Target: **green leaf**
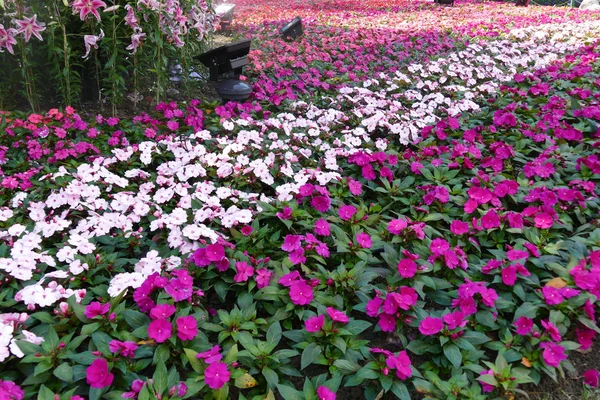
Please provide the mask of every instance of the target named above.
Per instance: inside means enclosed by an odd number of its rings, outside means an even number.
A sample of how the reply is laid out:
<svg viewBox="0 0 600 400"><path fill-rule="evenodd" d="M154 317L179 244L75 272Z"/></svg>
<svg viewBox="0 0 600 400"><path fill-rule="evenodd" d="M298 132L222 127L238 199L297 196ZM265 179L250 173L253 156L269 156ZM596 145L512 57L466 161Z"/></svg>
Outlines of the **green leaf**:
<svg viewBox="0 0 600 400"><path fill-rule="evenodd" d="M68 383L71 383L73 380L73 370L71 366L67 363L62 363L56 368L52 371L54 375L55 376L59 379Z"/></svg>
<svg viewBox="0 0 600 400"><path fill-rule="evenodd" d="M360 365L350 361L341 359L339 359L335 361L333 365L337 367L342 371L340 372L347 373L356 372L361 369Z"/></svg>
<svg viewBox="0 0 600 400"><path fill-rule="evenodd" d="M354 335L358 335L373 325L369 322L361 320L353 320L348 323L344 328L350 332Z"/></svg>
<svg viewBox="0 0 600 400"><path fill-rule="evenodd" d="M408 390L405 384L401 382L395 381L391 389L392 391L396 396L398 398L402 400L410 400L411 398Z"/></svg>
<svg viewBox="0 0 600 400"><path fill-rule="evenodd" d="M197 358L197 352L193 350L188 348L184 348L184 351L187 358L194 371L201 373L203 372L204 368L201 361Z"/></svg>
<svg viewBox="0 0 600 400"><path fill-rule="evenodd" d="M277 388L281 395L285 400L303 400L303 396L302 393L291 387L286 385L277 385Z"/></svg>
<svg viewBox="0 0 600 400"><path fill-rule="evenodd" d="M489 337L483 333L475 331L467 331L461 338L467 341L473 345L478 345L486 343L492 340Z"/></svg>
<svg viewBox="0 0 600 400"><path fill-rule="evenodd" d="M278 385L279 381L279 379L277 373L268 367L264 366L262 370L262 374L265 378L269 387L274 388Z"/></svg>
<svg viewBox="0 0 600 400"><path fill-rule="evenodd" d="M266 334L266 339L268 343L269 343L275 347L280 342L282 335L282 330L280 325L279 322L274 322L276 323L272 323L268 330Z"/></svg>
<svg viewBox="0 0 600 400"><path fill-rule="evenodd" d="M406 347L408 350L415 354L420 355L426 354L428 350L431 349L431 344L418 340L412 340Z"/></svg>
<svg viewBox="0 0 600 400"><path fill-rule="evenodd" d="M462 362L462 355L459 348L455 345L451 343L449 343L443 347L443 352L447 359L451 362L454 367L458 368L461 366Z"/></svg>
<svg viewBox="0 0 600 400"><path fill-rule="evenodd" d="M166 343L163 343L156 348L153 358L153 364L156 365L161 364L159 363L164 363L168 360L170 356L170 352L169 347Z"/></svg>
<svg viewBox="0 0 600 400"><path fill-rule="evenodd" d="M54 393L48 388L44 385L42 384L38 391L38 395L37 399L40 400L54 400Z"/></svg>
<svg viewBox="0 0 600 400"><path fill-rule="evenodd" d="M168 383L168 372L164 361L160 361L156 366L155 371L153 375L153 385L155 390L157 394L166 394Z"/></svg>
<svg viewBox="0 0 600 400"><path fill-rule="evenodd" d="M139 328L150 323L150 318L145 314L135 310L128 309L123 312L124 318L128 325L134 330Z"/></svg>
<svg viewBox="0 0 600 400"><path fill-rule="evenodd" d="M315 343L311 343L306 347L302 353L301 358L301 370L305 368L309 365L313 363L318 356L322 353L322 349L319 345Z"/></svg>
<svg viewBox="0 0 600 400"><path fill-rule="evenodd" d="M100 323L99 322L95 322L93 323L84 325L81 331L82 335L88 335L88 336L95 332L100 327Z"/></svg>

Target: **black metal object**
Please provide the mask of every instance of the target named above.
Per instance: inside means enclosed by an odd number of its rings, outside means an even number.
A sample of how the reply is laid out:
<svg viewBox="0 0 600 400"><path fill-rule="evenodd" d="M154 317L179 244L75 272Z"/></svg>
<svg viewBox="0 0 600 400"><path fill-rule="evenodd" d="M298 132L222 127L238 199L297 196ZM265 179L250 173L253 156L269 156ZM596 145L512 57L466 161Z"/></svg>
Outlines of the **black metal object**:
<svg viewBox="0 0 600 400"><path fill-rule="evenodd" d="M252 92L252 87L246 83L240 80L235 80L227 80L217 83L216 90L223 100L228 101L242 101L248 98Z"/></svg>
<svg viewBox="0 0 600 400"><path fill-rule="evenodd" d="M251 40L249 39L222 46L204 53L199 56L195 57L207 67L209 68L211 81L218 82L220 76L231 72L237 77L242 74L243 67L248 64L248 55L250 50Z"/></svg>
<svg viewBox="0 0 600 400"><path fill-rule="evenodd" d="M294 40L303 35L302 21L300 17L297 17L283 27L280 31L281 34L285 40Z"/></svg>
<svg viewBox="0 0 600 400"><path fill-rule="evenodd" d="M447 5L454 6L454 1L456 0L434 0L434 3L442 5Z"/></svg>

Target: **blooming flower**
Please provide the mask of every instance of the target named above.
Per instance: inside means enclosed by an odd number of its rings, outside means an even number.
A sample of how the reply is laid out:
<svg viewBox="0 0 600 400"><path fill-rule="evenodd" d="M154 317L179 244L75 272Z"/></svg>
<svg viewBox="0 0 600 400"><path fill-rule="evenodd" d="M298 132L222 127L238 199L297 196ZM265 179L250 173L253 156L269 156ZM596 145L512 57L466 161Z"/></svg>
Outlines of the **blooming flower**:
<svg viewBox="0 0 600 400"><path fill-rule="evenodd" d="M111 352L115 353L120 352L122 356L126 357L133 358L138 347L138 346L135 342L129 341L122 342L117 340L112 340L109 344L109 348Z"/></svg>
<svg viewBox="0 0 600 400"><path fill-rule="evenodd" d="M312 287L307 284L306 282L302 281L296 281L291 284L289 295L291 300L294 304L299 305L304 305L309 304L312 300L314 296Z"/></svg>
<svg viewBox="0 0 600 400"><path fill-rule="evenodd" d="M150 317L153 319L166 319L168 318L176 312L176 307L170 304L162 304L154 307L150 312Z"/></svg>
<svg viewBox="0 0 600 400"><path fill-rule="evenodd" d="M106 360L102 358L99 358L94 360L90 366L86 370L86 375L87 383L93 388L103 388L111 385L114 379L114 375L109 371L108 364Z"/></svg>
<svg viewBox="0 0 600 400"><path fill-rule="evenodd" d="M89 55L92 48L97 49L98 47L98 42L104 38L104 33L102 29L99 35L84 35L84 44L86 49L86 53L82 56L82 58L87 59Z"/></svg>
<svg viewBox="0 0 600 400"><path fill-rule="evenodd" d="M526 335L530 333L533 327L533 320L527 317L523 316L521 316L516 320L514 324L516 328L517 328L516 333L520 335Z"/></svg>
<svg viewBox="0 0 600 400"><path fill-rule="evenodd" d="M204 360L207 364L211 364L215 362L220 361L222 358L221 349L219 345L214 345L211 349L204 352L199 353L195 356L199 359L204 359Z"/></svg>
<svg viewBox="0 0 600 400"><path fill-rule="evenodd" d="M31 38L32 35L42 41L43 39L40 33L46 29L43 23L37 23L37 14L32 17L25 17L21 20L16 19L12 21L18 26L16 33L18 34L21 33L25 36L25 42L28 42Z"/></svg>
<svg viewBox="0 0 600 400"><path fill-rule="evenodd" d="M184 341L189 340L193 340L197 336L198 332L196 319L192 316L185 316L183 317L178 317L176 322L177 326L177 335L180 339Z"/></svg>
<svg viewBox="0 0 600 400"><path fill-rule="evenodd" d="M307 332L317 332L321 330L323 326L324 322L324 315L322 315L318 316L312 317L306 320L305 324L305 328Z"/></svg>
<svg viewBox="0 0 600 400"><path fill-rule="evenodd" d="M336 394L328 388L324 386L320 386L317 388L317 392L318 400L336 400Z"/></svg>
<svg viewBox="0 0 600 400"><path fill-rule="evenodd" d="M171 338L172 334L172 327L171 323L167 320L163 319L156 319L151 322L148 327L148 336L152 339L159 343L165 342L167 340Z"/></svg>
<svg viewBox="0 0 600 400"><path fill-rule="evenodd" d="M101 18L98 9L101 7L106 7L106 3L100 0L75 0L72 4L73 14L80 13L80 18L83 22L87 15L91 14L96 17L97 21L100 22Z"/></svg>
<svg viewBox="0 0 600 400"><path fill-rule="evenodd" d="M363 248L371 248L372 246L372 241L371 236L366 233L362 232L359 232L356 236L356 240L359 245Z"/></svg>
<svg viewBox="0 0 600 400"><path fill-rule="evenodd" d="M234 281L239 283L240 282L244 282L248 281L249 277L253 276L254 274L254 268L247 263L245 262L236 262L236 269L237 273L234 277Z"/></svg>
<svg viewBox="0 0 600 400"><path fill-rule="evenodd" d="M567 359L565 352L565 348L557 344L550 342L544 342L540 344L540 348L544 349L542 355L544 362L550 366L554 367L558 367L563 360Z"/></svg>
<svg viewBox="0 0 600 400"><path fill-rule="evenodd" d="M336 322L347 323L349 320L348 316L343 312L341 311L336 310L332 307L328 307L326 310L329 316L332 320Z"/></svg>
<svg viewBox="0 0 600 400"><path fill-rule="evenodd" d="M401 351L395 356L393 355L386 358L386 365L390 368L396 370L396 374L399 379L404 380L409 379L412 375L412 371L411 367L412 363L406 351Z"/></svg>
<svg viewBox="0 0 600 400"><path fill-rule="evenodd" d="M205 371L205 382L210 388L214 390L219 389L225 385L230 379L230 373L228 369L227 364L222 362L214 362L207 367Z"/></svg>
<svg viewBox="0 0 600 400"><path fill-rule="evenodd" d="M344 205L338 210L338 214L341 219L346 221L351 220L354 215L356 214L357 210L353 205Z"/></svg>
<svg viewBox="0 0 600 400"><path fill-rule="evenodd" d="M100 315L105 315L110 309L110 303L100 304L102 303L96 302L91 302L86 308L84 314L86 318L90 318L90 319Z"/></svg>
<svg viewBox="0 0 600 400"><path fill-rule="evenodd" d="M399 261L398 266L398 271L400 275L404 278L411 278L416 274L417 268L417 264L413 260L409 258L406 258Z"/></svg>
<svg viewBox="0 0 600 400"><path fill-rule="evenodd" d="M388 227L387 228L390 233L395 234L397 235L401 233L403 229L407 228L408 224L407 223L404 219L394 219L388 223Z"/></svg>
<svg viewBox="0 0 600 400"><path fill-rule="evenodd" d="M314 233L317 235L326 236L330 236L330 226L328 222L324 219L322 218L318 220L315 223Z"/></svg>
<svg viewBox="0 0 600 400"><path fill-rule="evenodd" d="M594 388L597 388L600 380L600 373L596 370L591 369L582 374L585 384Z"/></svg>
<svg viewBox="0 0 600 400"><path fill-rule="evenodd" d="M0 52L3 47L7 49L9 53L14 54L14 50L12 46L16 45L17 41L15 37L17 33L17 30L11 28L5 29L1 23L0 25Z"/></svg>
<svg viewBox="0 0 600 400"><path fill-rule="evenodd" d="M422 320L419 326L419 331L424 335L428 336L436 334L442 330L444 326L442 319L429 316Z"/></svg>

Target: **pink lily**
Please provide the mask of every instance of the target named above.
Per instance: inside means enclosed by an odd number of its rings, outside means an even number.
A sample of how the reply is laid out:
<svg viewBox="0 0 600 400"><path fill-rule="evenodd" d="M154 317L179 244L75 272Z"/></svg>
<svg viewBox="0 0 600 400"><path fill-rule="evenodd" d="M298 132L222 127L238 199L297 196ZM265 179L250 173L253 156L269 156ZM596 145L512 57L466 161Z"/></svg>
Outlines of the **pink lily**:
<svg viewBox="0 0 600 400"><path fill-rule="evenodd" d="M0 24L0 51L1 53L4 46L8 51L10 53L14 55L14 51L12 46L17 44L15 36L18 32L14 29L10 28L5 30L4 25Z"/></svg>
<svg viewBox="0 0 600 400"><path fill-rule="evenodd" d="M101 7L106 7L106 3L100 0L76 0L72 3L73 13L75 14L79 12L81 21L84 21L87 15L91 13L95 17L99 23L101 19L98 9Z"/></svg>
<svg viewBox="0 0 600 400"><path fill-rule="evenodd" d="M133 51L132 52L132 54L135 54L138 48L146 36L146 33L140 33L134 33L131 37L131 44L125 49Z"/></svg>
<svg viewBox="0 0 600 400"><path fill-rule="evenodd" d="M97 36L93 35L85 35L84 38L84 43L86 48L86 52L84 56L82 58L86 59L88 57L92 47L96 49L98 48L97 43L104 37L104 33L101 29L101 34Z"/></svg>
<svg viewBox="0 0 600 400"><path fill-rule="evenodd" d="M42 41L43 39L40 33L46 29L43 23L37 23L37 15L33 15L35 16L29 18L25 16L23 20L12 20L18 27L16 32L25 34L24 35L26 43L30 40L32 35Z"/></svg>

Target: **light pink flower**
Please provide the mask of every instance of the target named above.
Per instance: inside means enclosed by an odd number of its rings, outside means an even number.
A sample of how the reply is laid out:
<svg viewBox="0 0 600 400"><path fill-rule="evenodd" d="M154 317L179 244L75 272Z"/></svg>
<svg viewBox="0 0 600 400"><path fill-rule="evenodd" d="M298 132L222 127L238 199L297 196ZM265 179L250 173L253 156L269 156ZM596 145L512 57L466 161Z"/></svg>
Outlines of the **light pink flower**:
<svg viewBox="0 0 600 400"><path fill-rule="evenodd" d="M37 14L32 17L25 17L21 20L12 20L18 26L17 30L17 34L22 33L25 38L25 42L28 42L31 38L32 35L42 41L43 39L40 33L46 29L43 23L37 23Z"/></svg>
<svg viewBox="0 0 600 400"><path fill-rule="evenodd" d="M87 59L92 48L97 49L98 47L98 42L104 38L104 33L101 29L101 34L97 36L93 35L85 35L84 38L84 42L86 50L86 52L82 58Z"/></svg>
<svg viewBox="0 0 600 400"><path fill-rule="evenodd" d="M101 7L106 7L106 3L100 0L75 0L72 4L73 14L80 13L80 18L83 22L87 15L91 14L96 17L97 21L100 22L101 18L98 10Z"/></svg>

